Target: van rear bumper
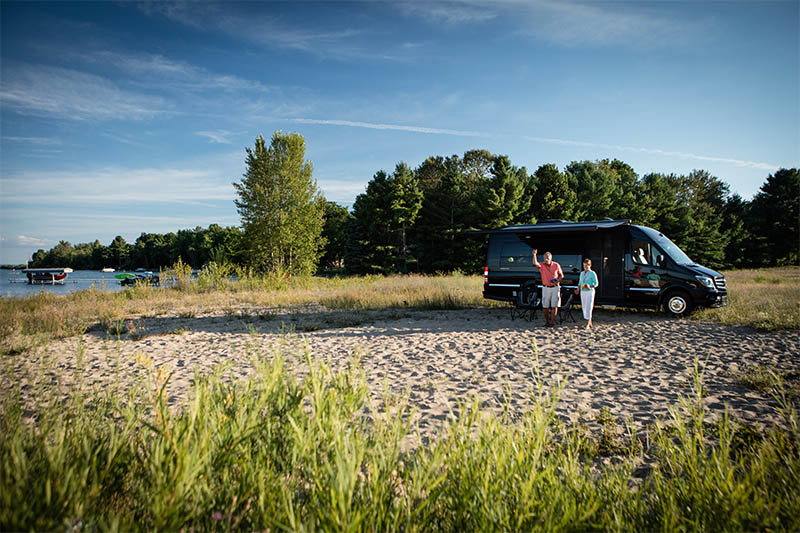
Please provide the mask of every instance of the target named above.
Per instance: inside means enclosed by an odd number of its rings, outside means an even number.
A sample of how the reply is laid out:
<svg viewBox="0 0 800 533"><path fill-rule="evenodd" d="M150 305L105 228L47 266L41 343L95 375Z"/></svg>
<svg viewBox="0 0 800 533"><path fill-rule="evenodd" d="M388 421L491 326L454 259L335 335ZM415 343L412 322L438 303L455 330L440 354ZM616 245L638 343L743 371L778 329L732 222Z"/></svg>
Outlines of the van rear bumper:
<svg viewBox="0 0 800 533"><path fill-rule="evenodd" d="M516 296L516 292L519 288L519 284L485 284L483 291L483 298L501 301L513 302Z"/></svg>

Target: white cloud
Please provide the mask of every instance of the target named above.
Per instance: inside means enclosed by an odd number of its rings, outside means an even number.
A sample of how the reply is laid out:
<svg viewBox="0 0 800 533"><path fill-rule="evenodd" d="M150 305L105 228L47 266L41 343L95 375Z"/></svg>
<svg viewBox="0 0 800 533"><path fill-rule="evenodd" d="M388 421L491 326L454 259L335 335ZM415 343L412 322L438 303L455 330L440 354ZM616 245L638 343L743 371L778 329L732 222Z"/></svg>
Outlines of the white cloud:
<svg viewBox="0 0 800 533"><path fill-rule="evenodd" d="M348 27L333 30L327 24L321 29L314 29L289 22L285 18L274 16L252 8L255 4L248 4L201 2L155 2L138 5L151 16L160 16L188 26L208 31L215 31L260 45L282 49L295 50L321 57L343 60L368 59L404 61L403 55L393 55L374 48L374 44L359 42L359 38L370 34L374 34L374 30ZM238 5L245 8L236 10Z"/></svg>
<svg viewBox="0 0 800 533"><path fill-rule="evenodd" d="M455 25L481 23L496 18L498 14L494 11L492 3L485 0L479 3L463 2L398 2L393 5L406 15L422 18L430 22Z"/></svg>
<svg viewBox="0 0 800 533"><path fill-rule="evenodd" d="M26 171L3 179L3 199L5 203L20 202L35 205L39 203L53 203L59 205L112 204L159 203L188 203L196 205L208 205L209 201L232 200L235 195L230 179L219 171L204 169L145 168L141 169L105 168L92 171Z"/></svg>
<svg viewBox="0 0 800 533"><path fill-rule="evenodd" d="M569 46L593 45L634 44L638 46L682 46L689 38L693 39L699 35L701 23L696 20L674 19L647 9L644 4L626 3L598 3L540 0L529 3L529 14L534 23L520 29L520 33L528 33L560 45Z"/></svg>
<svg viewBox="0 0 800 533"><path fill-rule="evenodd" d="M519 35L529 35L561 46L574 47L588 45L631 45L639 47L668 46L683 46L707 35L713 24L706 20L673 16L673 12L654 2L604 2L556 0L456 0L448 2L401 2L394 4L402 13L432 22L453 25L467 25L478 24L497 19L506 22L509 31Z"/></svg>
<svg viewBox="0 0 800 533"><path fill-rule="evenodd" d="M684 152L663 150L664 149L637 147L580 141L538 137L530 137L526 136L525 139L530 141L543 143L589 147L610 150L645 153L685 159L694 159L700 161L705 161L729 164L741 167L745 167L763 170L774 171L778 170L779 166L768 163L715 156L710 156Z"/></svg>
<svg viewBox="0 0 800 533"><path fill-rule="evenodd" d="M2 239L6 242L9 242L13 246L36 246L41 247L48 246L52 246L56 242L51 240L47 239L22 235L17 235L10 240Z"/></svg>
<svg viewBox="0 0 800 533"><path fill-rule="evenodd" d="M275 90L259 82L246 79L234 75L213 73L206 69L181 61L177 61L159 54L140 54L136 55L107 51L102 52L81 55L80 59L90 62L95 62L118 68L133 77L140 84L146 85L151 84L156 85L161 88L171 85L182 90L194 90L217 89L233 91L241 90L263 92L268 92Z"/></svg>
<svg viewBox="0 0 800 533"><path fill-rule="evenodd" d="M357 195L365 192L367 181L360 179L355 179L351 180L345 179L333 179L319 178L318 185L323 192L326 199L335 202L345 204L352 204Z"/></svg>
<svg viewBox="0 0 800 533"><path fill-rule="evenodd" d="M161 114L167 111L165 102L160 98L136 93L122 89L107 79L95 75L57 67L28 65L11 65L4 69L2 83L0 87L0 99L3 107L23 114L80 120L145 119Z"/></svg>
<svg viewBox="0 0 800 533"><path fill-rule="evenodd" d="M206 137L212 142L223 144L232 144L232 141L228 138L234 133L224 130L218 130L214 131L199 131L195 132L196 135Z"/></svg>
<svg viewBox="0 0 800 533"><path fill-rule="evenodd" d="M5 142L12 142L25 143L39 145L61 145L62 143L60 140L51 138L33 137L2 136L2 140Z"/></svg>

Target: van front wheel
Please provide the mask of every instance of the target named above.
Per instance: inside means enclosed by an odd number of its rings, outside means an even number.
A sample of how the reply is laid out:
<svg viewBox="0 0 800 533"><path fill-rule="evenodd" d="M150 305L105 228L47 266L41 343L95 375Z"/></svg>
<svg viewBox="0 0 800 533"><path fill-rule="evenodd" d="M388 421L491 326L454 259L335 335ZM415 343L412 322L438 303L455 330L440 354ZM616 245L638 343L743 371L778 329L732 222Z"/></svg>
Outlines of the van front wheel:
<svg viewBox="0 0 800 533"><path fill-rule="evenodd" d="M664 301L664 307L666 312L671 315L677 317L688 315L692 309L692 303L687 293L680 291L675 291L668 293Z"/></svg>

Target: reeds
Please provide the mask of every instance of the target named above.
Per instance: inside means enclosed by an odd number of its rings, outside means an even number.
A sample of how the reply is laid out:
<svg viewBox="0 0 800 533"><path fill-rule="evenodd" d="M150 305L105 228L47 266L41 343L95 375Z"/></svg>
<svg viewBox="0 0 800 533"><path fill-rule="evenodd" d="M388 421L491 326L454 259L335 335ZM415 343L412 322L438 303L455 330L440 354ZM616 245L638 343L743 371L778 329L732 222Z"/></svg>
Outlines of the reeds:
<svg viewBox="0 0 800 533"><path fill-rule="evenodd" d="M671 410L671 417L651 429L646 439L632 435L642 446L629 446L613 467L599 459L597 447L586 443L594 437L561 422L555 417L560 388L534 387L532 408L518 420L479 409L479 399L465 400L435 440L410 449L405 440L415 432L409 407L402 396L371 403L357 358L339 373L314 360L307 350L301 356L310 370L302 381L292 375L283 356L253 355L257 372L246 381L228 381L220 371L198 378L185 408L168 410L163 393L169 374L143 356L137 361L146 378L123 399L83 387L79 378L66 403L46 387L36 392L37 406L21 405L19 390L3 390L0 425L0 530L197 530L468 531L587 530L684 531L799 530L800 519L800 433L795 409L783 399L784 428L760 432L746 431L724 416L717 424L706 423L701 370L694 371L694 391ZM648 467L645 476L633 475L643 460Z"/></svg>
<svg viewBox="0 0 800 533"><path fill-rule="evenodd" d="M76 335L97 324L106 329L123 320L141 316L152 317L169 313L195 316L199 313L250 307L271 308L297 307L311 304L339 310L396 309L454 309L498 306L503 304L482 299L481 277L457 274L434 276L374 276L338 278L291 277L280 274L261 276L243 269L234 270L228 265L210 265L194 279L185 265L178 265L161 273L162 287L134 286L120 292L109 292L96 288L65 296L57 296L44 292L24 298L0 298L0 353L15 354L24 352L51 339ZM701 310L693 316L729 324L746 325L762 330L800 329L800 268L728 271L729 306L717 309Z"/></svg>
<svg viewBox="0 0 800 533"><path fill-rule="evenodd" d="M106 329L123 320L142 316L151 317L169 313L195 316L199 313L213 313L225 309L256 307L268 309L320 305L333 309L353 310L387 308L432 309L451 309L497 305L482 298L480 277L455 274L446 276L376 276L336 278L290 277L283 275L258 276L240 269L232 282L230 267L211 265L194 279L186 266L178 265L161 273L162 287L135 285L120 292L111 292L93 289L59 297L45 292L23 298L0 298L0 353L11 354L22 353L50 339L77 335L92 327Z"/></svg>

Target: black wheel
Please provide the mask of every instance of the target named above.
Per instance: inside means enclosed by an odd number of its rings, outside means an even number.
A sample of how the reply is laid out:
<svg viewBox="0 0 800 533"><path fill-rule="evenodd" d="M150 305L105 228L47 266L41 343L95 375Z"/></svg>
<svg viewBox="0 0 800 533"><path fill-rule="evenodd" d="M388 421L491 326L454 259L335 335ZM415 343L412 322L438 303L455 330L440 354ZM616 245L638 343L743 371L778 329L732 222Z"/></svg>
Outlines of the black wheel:
<svg viewBox="0 0 800 533"><path fill-rule="evenodd" d="M693 306L688 294L683 291L672 291L667 294L664 300L664 310L670 315L677 317L688 315L691 311Z"/></svg>

